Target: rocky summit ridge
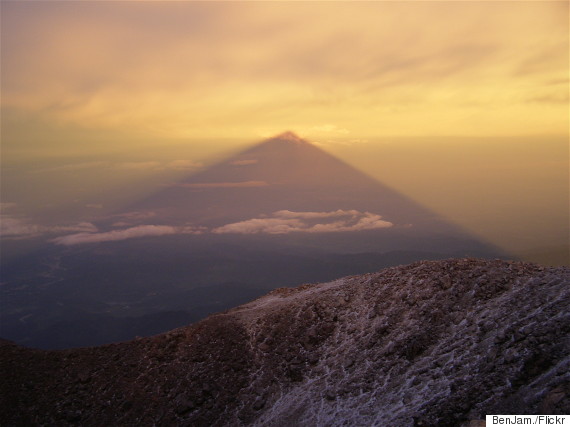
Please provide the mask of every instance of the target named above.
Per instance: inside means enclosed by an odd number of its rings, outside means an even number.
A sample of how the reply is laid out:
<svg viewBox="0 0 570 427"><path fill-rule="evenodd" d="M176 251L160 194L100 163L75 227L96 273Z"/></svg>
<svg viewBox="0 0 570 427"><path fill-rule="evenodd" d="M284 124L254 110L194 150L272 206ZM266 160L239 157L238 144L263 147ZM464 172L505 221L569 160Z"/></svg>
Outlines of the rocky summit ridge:
<svg viewBox="0 0 570 427"><path fill-rule="evenodd" d="M330 282L276 290L261 298L189 326L149 338L97 347L57 351L30 350L7 342L0 343L2 385L0 418L3 425L83 425L312 426L454 426L492 414L570 414L570 270L517 262L453 259L443 261L421 262Z"/></svg>

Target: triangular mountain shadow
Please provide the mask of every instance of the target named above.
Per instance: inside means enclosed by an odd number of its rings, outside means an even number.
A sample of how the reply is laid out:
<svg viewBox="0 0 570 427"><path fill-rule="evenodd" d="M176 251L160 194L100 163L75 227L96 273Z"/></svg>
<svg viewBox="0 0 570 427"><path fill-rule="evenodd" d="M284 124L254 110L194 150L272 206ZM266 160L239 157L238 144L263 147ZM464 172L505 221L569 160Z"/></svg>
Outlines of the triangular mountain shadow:
<svg viewBox="0 0 570 427"><path fill-rule="evenodd" d="M210 230L237 222L270 217L275 212L284 210L296 212L331 212L339 210L366 212L381 215L382 219L393 224L390 228L365 231L369 237L371 232L376 239L384 239L381 250L418 249L414 242L416 238L427 239L439 238L442 245L450 238L460 243L454 246L457 251L464 247L486 249L497 255L496 249L476 239L431 211L290 132L286 132L256 145L205 170L187 177L130 206L129 210L154 213L153 223L202 226ZM331 233L311 233L313 240L317 236Z"/></svg>
<svg viewBox="0 0 570 427"><path fill-rule="evenodd" d="M4 337L28 345L52 348L96 345L136 336L146 336L187 324L211 313L229 309L278 287L320 282L420 260L468 256L489 257L503 256L495 248L475 238L404 196L356 170L342 161L290 133L286 133L256 145L205 170L164 188L128 208L97 223L104 232L99 244L80 246L49 246L9 269L3 268L3 278L10 286L3 286L3 309L0 315ZM97 242L98 233L79 233L80 242ZM166 227L138 227L159 224Z"/></svg>

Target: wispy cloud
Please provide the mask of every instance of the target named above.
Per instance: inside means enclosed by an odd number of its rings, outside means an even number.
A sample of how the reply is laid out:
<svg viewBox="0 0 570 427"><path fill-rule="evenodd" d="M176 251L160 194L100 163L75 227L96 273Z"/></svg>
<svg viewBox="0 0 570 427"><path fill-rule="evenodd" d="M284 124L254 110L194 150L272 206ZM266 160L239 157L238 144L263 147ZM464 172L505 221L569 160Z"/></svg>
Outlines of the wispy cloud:
<svg viewBox="0 0 570 427"><path fill-rule="evenodd" d="M347 232L387 228L394 226L391 222L383 220L381 216L373 213L353 210L341 210L326 212L297 212L286 210L276 211L270 218L255 218L244 221L229 224L213 229L212 232L218 234L234 233L239 234L255 234L259 233L274 234L286 234L294 232L316 233ZM335 220L327 222L315 222L315 220L331 219Z"/></svg>
<svg viewBox="0 0 570 427"><path fill-rule="evenodd" d="M23 219L6 216L2 216L0 223L0 236L4 238L23 238L32 237L41 234L41 228L39 225L33 224Z"/></svg>
<svg viewBox="0 0 570 427"><path fill-rule="evenodd" d="M17 213L18 204L11 202L2 202L0 205L0 237L11 240L16 240L32 238L44 235L54 234L66 232L97 232L97 227L89 222L81 222L73 224L53 225L45 225L36 223L28 217Z"/></svg>
<svg viewBox="0 0 570 427"><path fill-rule="evenodd" d="M344 135L349 133L349 130L338 126L333 124L325 124L323 125L314 126L309 130L311 131L315 131L321 133L333 134L337 134Z"/></svg>
<svg viewBox="0 0 570 427"><path fill-rule="evenodd" d="M153 218L157 217L157 213L153 211L132 211L123 213L111 215L107 218L114 221L112 224L113 227L131 227L143 225Z"/></svg>
<svg viewBox="0 0 570 427"><path fill-rule="evenodd" d="M258 160L256 159L245 159L243 160L236 160L231 162L231 165L240 166L250 165L258 163Z"/></svg>
<svg viewBox="0 0 570 427"><path fill-rule="evenodd" d="M536 103L551 104L555 104L568 105L570 99L568 91L562 90L556 93L546 93L542 95L533 97L527 99L527 102Z"/></svg>
<svg viewBox="0 0 570 427"><path fill-rule="evenodd" d="M118 169L129 170L153 170L161 168L161 163L156 161L143 161L139 162L128 162L118 163L113 166Z"/></svg>
<svg viewBox="0 0 570 427"><path fill-rule="evenodd" d="M202 163L184 159L175 160L162 162L158 161L142 161L122 162L114 163L113 168L120 170L134 170L153 171L176 170L192 170L199 169L203 167Z"/></svg>
<svg viewBox="0 0 570 427"><path fill-rule="evenodd" d="M198 183L179 183L172 185L177 187L194 188L200 188L204 189L209 188L236 188L259 187L264 187L270 185L264 181L241 181L239 182L220 182Z"/></svg>
<svg viewBox="0 0 570 427"><path fill-rule="evenodd" d="M17 206L17 204L13 202L0 202L0 212L4 212L13 209Z"/></svg>
<svg viewBox="0 0 570 427"><path fill-rule="evenodd" d="M164 165L165 169L184 170L188 170L199 169L203 167L203 163L189 160L179 159L181 160L175 160L168 162Z"/></svg>
<svg viewBox="0 0 570 427"><path fill-rule="evenodd" d="M202 229L194 227L178 227L163 225L142 225L120 230L116 230L98 233L83 232L59 237L51 240L54 244L69 246L84 244L117 241L143 237L179 234L202 234Z"/></svg>
<svg viewBox="0 0 570 427"><path fill-rule="evenodd" d="M90 162L83 162L73 163L57 166L47 168L37 169L31 173L44 173L57 172L76 171L88 169L99 168L106 168L110 167L111 163L104 161L94 161Z"/></svg>
<svg viewBox="0 0 570 427"><path fill-rule="evenodd" d="M157 215L156 212L152 211L132 211L120 214L115 214L114 217L125 218L123 219L134 220L143 220L155 217Z"/></svg>
<svg viewBox="0 0 570 427"><path fill-rule="evenodd" d="M0 237L8 239L26 239L48 234L54 234L66 232L97 232L97 227L91 223L87 222L81 222L76 224L68 225L47 226L34 223L28 219L9 215L2 215L0 222Z"/></svg>
<svg viewBox="0 0 570 427"><path fill-rule="evenodd" d="M361 214L358 210L342 210L338 209L340 210L325 212L298 212L286 210L282 210L278 211L273 214L274 217L283 218L298 218L307 219L324 218L350 216L357 216Z"/></svg>
<svg viewBox="0 0 570 427"><path fill-rule="evenodd" d="M184 159L178 159L169 161L130 161L120 162L100 161L72 163L54 167L38 169L31 173L38 174L58 172L72 172L92 169L130 171L154 171L177 170L195 170L203 167L202 163Z"/></svg>

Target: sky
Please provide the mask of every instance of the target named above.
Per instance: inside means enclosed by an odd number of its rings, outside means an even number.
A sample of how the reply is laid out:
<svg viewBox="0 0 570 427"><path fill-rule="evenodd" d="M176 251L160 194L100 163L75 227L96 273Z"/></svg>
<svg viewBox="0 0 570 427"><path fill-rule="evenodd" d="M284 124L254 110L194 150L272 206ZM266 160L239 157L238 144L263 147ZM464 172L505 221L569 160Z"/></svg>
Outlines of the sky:
<svg viewBox="0 0 570 427"><path fill-rule="evenodd" d="M569 35L568 1L253 2L87 1L1 1L2 204L19 215L52 222L63 211L87 218L143 195L167 179L195 172L216 160L288 129L497 245L516 253L568 244Z"/></svg>

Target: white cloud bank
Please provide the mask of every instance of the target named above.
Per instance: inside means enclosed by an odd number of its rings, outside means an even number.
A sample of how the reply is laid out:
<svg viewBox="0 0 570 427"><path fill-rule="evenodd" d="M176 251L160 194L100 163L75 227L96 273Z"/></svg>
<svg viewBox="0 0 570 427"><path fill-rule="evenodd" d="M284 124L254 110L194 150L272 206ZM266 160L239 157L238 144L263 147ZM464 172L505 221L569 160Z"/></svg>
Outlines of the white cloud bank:
<svg viewBox="0 0 570 427"><path fill-rule="evenodd" d="M394 226L391 222L383 220L381 216L373 213L354 210L341 210L322 212L279 210L275 212L269 217L254 218L240 222L232 223L210 230L204 227L186 226L152 225L147 224L131 226L128 221L120 221L112 225L128 228L106 231L100 231L93 223L83 222L74 225L54 226L44 226L32 223L25 219L4 215L0 224L0 236L11 239L23 239L48 234L70 232L74 233L53 238L49 241L55 244L67 246L125 240L134 238L180 234L201 234L209 232L216 234L232 233L237 234L286 234L294 232L317 233L346 232L387 228ZM126 219L148 219L156 214L152 212L129 212L116 216Z"/></svg>
<svg viewBox="0 0 570 427"><path fill-rule="evenodd" d="M69 246L81 244L115 241L123 240L142 237L170 235L177 234L201 234L203 229L192 227L177 227L162 225L142 225L121 230L116 230L98 233L84 232L58 237L51 240L54 244Z"/></svg>
<svg viewBox="0 0 570 427"><path fill-rule="evenodd" d="M380 215L367 212L362 212L354 210L341 210L326 212L297 212L286 210L276 211L270 218L255 218L244 221L229 224L213 229L212 232L218 234L232 233L241 234L254 234L258 233L277 234L285 234L293 232L320 233L346 232L387 228L392 227L393 223L383 220ZM318 220L329 220L323 222Z"/></svg>

